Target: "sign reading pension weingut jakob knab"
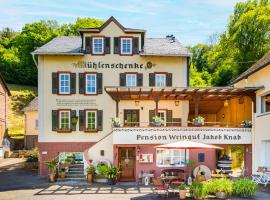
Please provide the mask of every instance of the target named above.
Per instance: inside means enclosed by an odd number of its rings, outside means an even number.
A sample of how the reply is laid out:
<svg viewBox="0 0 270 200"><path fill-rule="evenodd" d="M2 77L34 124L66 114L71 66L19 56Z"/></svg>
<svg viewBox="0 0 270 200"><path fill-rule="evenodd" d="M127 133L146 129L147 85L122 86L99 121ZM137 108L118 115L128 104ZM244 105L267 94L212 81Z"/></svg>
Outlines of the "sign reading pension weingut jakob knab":
<svg viewBox="0 0 270 200"><path fill-rule="evenodd" d="M251 133L251 129L247 128L212 128L208 127L204 128L202 127L198 128L194 127L186 128L173 128L166 127L162 128L115 128L113 131L113 144L162 144L175 142L183 140L188 140L210 144L251 144L252 140Z"/></svg>

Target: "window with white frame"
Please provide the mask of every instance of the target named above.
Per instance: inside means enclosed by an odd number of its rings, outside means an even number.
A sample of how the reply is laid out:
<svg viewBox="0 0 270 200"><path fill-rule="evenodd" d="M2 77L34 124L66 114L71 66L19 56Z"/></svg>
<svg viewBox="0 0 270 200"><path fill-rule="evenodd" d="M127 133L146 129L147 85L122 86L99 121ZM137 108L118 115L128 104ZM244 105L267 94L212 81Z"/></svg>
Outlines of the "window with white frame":
<svg viewBox="0 0 270 200"><path fill-rule="evenodd" d="M164 123L163 124L164 127L166 124L166 111L164 110L159 110L157 114L158 117L162 119Z"/></svg>
<svg viewBox="0 0 270 200"><path fill-rule="evenodd" d="M86 94L96 94L97 92L97 83L96 74L86 74L85 78L86 80L85 79L86 83L85 85L86 89L85 87Z"/></svg>
<svg viewBox="0 0 270 200"><path fill-rule="evenodd" d="M92 50L93 54L103 54L104 52L104 38L98 37L93 37L92 43L93 43L92 47L94 48Z"/></svg>
<svg viewBox="0 0 270 200"><path fill-rule="evenodd" d="M185 166L186 159L189 159L186 157L185 159L185 150L171 149L157 149L156 152L156 165L159 167L172 167L172 166L176 167L180 167Z"/></svg>
<svg viewBox="0 0 270 200"><path fill-rule="evenodd" d="M60 111L59 114L59 128L62 130L70 130L70 111Z"/></svg>
<svg viewBox="0 0 270 200"><path fill-rule="evenodd" d="M126 74L126 86L129 87L133 87L137 86L137 74Z"/></svg>
<svg viewBox="0 0 270 200"><path fill-rule="evenodd" d="M86 111L86 129L89 130L96 130L97 128L97 112L95 111Z"/></svg>
<svg viewBox="0 0 270 200"><path fill-rule="evenodd" d="M165 87L166 85L166 74L155 74L155 86L158 87Z"/></svg>
<svg viewBox="0 0 270 200"><path fill-rule="evenodd" d="M70 74L68 73L60 73L59 76L59 94L70 94Z"/></svg>
<svg viewBox="0 0 270 200"><path fill-rule="evenodd" d="M262 113L269 112L270 112L270 94L268 94L266 95L261 97L262 99L262 103L261 101L262 105Z"/></svg>
<svg viewBox="0 0 270 200"><path fill-rule="evenodd" d="M132 54L132 38L121 38L121 54Z"/></svg>

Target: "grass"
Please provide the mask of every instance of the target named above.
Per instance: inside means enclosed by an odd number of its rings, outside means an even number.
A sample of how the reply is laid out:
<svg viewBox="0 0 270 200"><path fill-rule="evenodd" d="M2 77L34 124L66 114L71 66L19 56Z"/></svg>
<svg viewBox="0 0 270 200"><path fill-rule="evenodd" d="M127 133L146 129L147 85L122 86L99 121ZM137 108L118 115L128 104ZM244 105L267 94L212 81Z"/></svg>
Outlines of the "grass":
<svg viewBox="0 0 270 200"><path fill-rule="evenodd" d="M24 137L24 114L22 110L23 108L29 104L29 102L33 100L37 95L37 87L20 85L10 84L8 84L9 90L10 88L11 96L9 97L8 106L8 126L9 134L11 138L18 139L23 139Z"/></svg>

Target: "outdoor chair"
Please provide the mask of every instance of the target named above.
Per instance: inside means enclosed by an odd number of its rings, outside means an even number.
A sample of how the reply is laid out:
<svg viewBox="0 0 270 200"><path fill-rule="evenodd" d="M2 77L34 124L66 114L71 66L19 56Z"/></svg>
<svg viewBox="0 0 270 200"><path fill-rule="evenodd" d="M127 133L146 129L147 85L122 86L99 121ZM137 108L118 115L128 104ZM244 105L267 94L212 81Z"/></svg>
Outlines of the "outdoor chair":
<svg viewBox="0 0 270 200"><path fill-rule="evenodd" d="M252 176L252 181L256 183L257 185L260 184L264 185L265 188L269 183L270 185L270 173L263 173L259 175L252 175L251 178Z"/></svg>
<svg viewBox="0 0 270 200"><path fill-rule="evenodd" d="M152 182L154 187L154 189L156 193L156 194L161 195L163 194L164 195L167 197L168 197L169 191L168 192L169 188L169 187L165 185L164 184L162 180L163 179L157 178L152 178Z"/></svg>

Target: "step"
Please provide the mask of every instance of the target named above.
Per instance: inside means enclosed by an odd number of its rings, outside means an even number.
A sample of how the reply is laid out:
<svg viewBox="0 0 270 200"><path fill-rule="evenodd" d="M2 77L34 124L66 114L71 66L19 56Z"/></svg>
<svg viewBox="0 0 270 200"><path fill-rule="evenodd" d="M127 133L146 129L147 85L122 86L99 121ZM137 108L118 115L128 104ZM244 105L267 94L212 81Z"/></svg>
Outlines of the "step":
<svg viewBox="0 0 270 200"><path fill-rule="evenodd" d="M83 173L84 169L82 168L69 168L69 171L82 171Z"/></svg>
<svg viewBox="0 0 270 200"><path fill-rule="evenodd" d="M69 168L84 168L84 165L70 165Z"/></svg>
<svg viewBox="0 0 270 200"><path fill-rule="evenodd" d="M65 174L84 174L84 171L69 171Z"/></svg>
<svg viewBox="0 0 270 200"><path fill-rule="evenodd" d="M58 179L56 180L59 181L63 182L66 181L86 181L86 180L85 176L84 178L76 178L72 177L74 178L67 178L69 177L65 178L64 180Z"/></svg>
<svg viewBox="0 0 270 200"><path fill-rule="evenodd" d="M76 174L66 174L66 177L69 178L85 178L85 175L83 174L78 174L80 175Z"/></svg>

